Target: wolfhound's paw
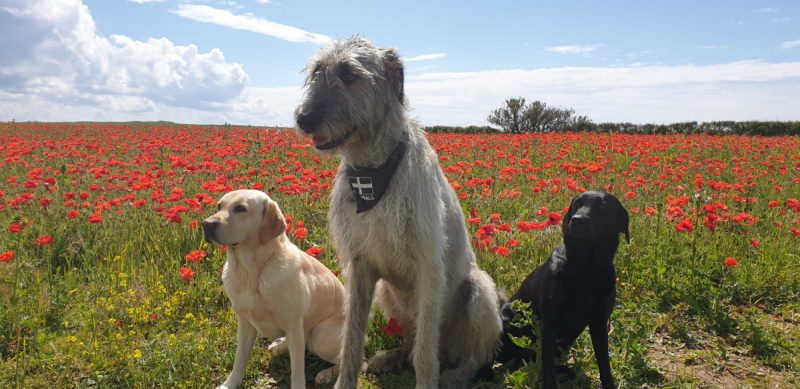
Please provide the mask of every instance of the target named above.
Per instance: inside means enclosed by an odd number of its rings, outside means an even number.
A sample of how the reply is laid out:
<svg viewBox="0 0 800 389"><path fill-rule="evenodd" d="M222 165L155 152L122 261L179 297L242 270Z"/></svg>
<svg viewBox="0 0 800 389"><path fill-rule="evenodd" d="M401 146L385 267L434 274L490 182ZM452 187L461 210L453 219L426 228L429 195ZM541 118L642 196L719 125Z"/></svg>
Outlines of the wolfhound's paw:
<svg viewBox="0 0 800 389"><path fill-rule="evenodd" d="M395 371L402 369L407 361L408 356L407 352L398 348L399 349L386 350L378 351L369 361L367 368L368 373L376 374Z"/></svg>
<svg viewBox="0 0 800 389"><path fill-rule="evenodd" d="M338 376L338 366L333 366L329 368L321 371L316 375L315 380L315 384L319 386L320 385L329 385L335 382L335 381Z"/></svg>

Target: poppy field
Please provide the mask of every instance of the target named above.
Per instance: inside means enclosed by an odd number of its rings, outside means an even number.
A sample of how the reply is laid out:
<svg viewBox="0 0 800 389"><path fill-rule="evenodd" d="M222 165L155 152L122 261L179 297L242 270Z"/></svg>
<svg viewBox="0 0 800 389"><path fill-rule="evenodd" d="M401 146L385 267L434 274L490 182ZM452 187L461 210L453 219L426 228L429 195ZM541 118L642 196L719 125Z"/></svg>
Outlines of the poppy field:
<svg viewBox="0 0 800 389"><path fill-rule="evenodd" d="M236 321L219 278L226 253L204 241L198 223L214 212L216 200L232 189L253 188L267 191L286 214L289 239L337 273L340 269L327 229L327 201L339 160L317 155L307 141L292 130L253 127L80 123L0 123L0 387L212 387L223 382L234 361ZM690 135L632 135L589 132L537 134L428 134L441 165L461 201L479 263L509 295L561 240L560 221L572 197L584 190L599 189L614 193L630 212L631 243L621 243L615 262L618 271L617 304L611 320L611 364L620 387L797 387L800 383L800 138ZM287 387L289 371L288 357L270 357L263 339L255 346L245 377L244 387ZM598 386L599 381L589 337L585 332L568 354L569 373L563 378L577 387ZM398 345L403 329L378 312L371 318L367 354ZM496 380L475 385L484 388L536 386L536 364L515 372L496 369ZM369 388L413 388L413 372L364 377ZM327 366L309 355L306 370L312 386L314 374Z"/></svg>

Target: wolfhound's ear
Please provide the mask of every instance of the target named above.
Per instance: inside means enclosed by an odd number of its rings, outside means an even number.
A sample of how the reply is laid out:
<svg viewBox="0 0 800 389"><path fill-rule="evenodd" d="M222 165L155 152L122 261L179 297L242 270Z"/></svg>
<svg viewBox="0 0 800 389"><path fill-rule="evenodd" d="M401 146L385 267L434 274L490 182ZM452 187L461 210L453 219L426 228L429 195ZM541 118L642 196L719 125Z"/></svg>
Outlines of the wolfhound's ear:
<svg viewBox="0 0 800 389"><path fill-rule="evenodd" d="M404 69L402 61L398 53L395 49L390 48L388 49L383 49L383 59L387 82L391 85L397 97L402 104L404 101Z"/></svg>
<svg viewBox="0 0 800 389"><path fill-rule="evenodd" d="M264 202L264 207L262 213L262 222L260 228L259 237L262 244L264 244L286 232L286 223L285 219L277 205L277 203L267 198Z"/></svg>

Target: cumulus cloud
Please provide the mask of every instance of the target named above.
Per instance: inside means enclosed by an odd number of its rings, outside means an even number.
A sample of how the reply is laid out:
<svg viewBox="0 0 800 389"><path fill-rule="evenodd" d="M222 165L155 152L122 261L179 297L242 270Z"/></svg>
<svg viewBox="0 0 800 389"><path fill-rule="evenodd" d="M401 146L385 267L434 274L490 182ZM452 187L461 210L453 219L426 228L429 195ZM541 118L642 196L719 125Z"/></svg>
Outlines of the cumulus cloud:
<svg viewBox="0 0 800 389"><path fill-rule="evenodd" d="M128 1L140 4L151 3L158 2L162 2L165 0L128 0Z"/></svg>
<svg viewBox="0 0 800 389"><path fill-rule="evenodd" d="M322 34L308 32L299 28L278 23L249 14L235 14L229 11L204 5L190 4L181 4L171 12L177 15L195 21L219 25L235 29L243 30L257 33L292 42L308 42L318 44L324 44L330 42L331 38Z"/></svg>
<svg viewBox="0 0 800 389"><path fill-rule="evenodd" d="M410 62L425 61L439 59L447 57L446 53L432 53L430 54L426 54L410 57L405 57L403 60L406 62Z"/></svg>
<svg viewBox="0 0 800 389"><path fill-rule="evenodd" d="M14 0L5 2L0 11L0 52L14 54L0 56L0 89L8 95L33 95L40 99L75 104L101 105L109 109L140 111L152 109L155 103L203 108L236 98L244 88L247 76L241 65L227 62L220 50L216 49L202 54L195 45L179 46L164 38L139 41L118 34L107 37L98 35L94 21L87 7L79 0Z"/></svg>
<svg viewBox="0 0 800 389"><path fill-rule="evenodd" d="M547 47L546 49L547 51L559 54L577 54L586 55L590 54L598 49L602 45L596 44L594 45L566 45Z"/></svg>

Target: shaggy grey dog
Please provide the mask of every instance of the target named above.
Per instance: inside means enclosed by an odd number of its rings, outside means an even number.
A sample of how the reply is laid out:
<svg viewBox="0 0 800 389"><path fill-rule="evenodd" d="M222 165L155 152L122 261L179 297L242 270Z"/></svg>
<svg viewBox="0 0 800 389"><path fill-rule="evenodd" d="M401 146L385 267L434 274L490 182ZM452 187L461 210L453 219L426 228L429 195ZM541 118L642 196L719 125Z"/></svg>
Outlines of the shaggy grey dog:
<svg viewBox="0 0 800 389"><path fill-rule="evenodd" d="M368 370L381 372L396 368L409 359L413 364L418 389L439 387L440 364L445 371L441 384L461 386L492 360L502 330L498 304L502 299L489 275L478 268L458 199L438 163L438 158L418 124L408 118L404 92L404 72L402 62L396 50L378 48L365 39L356 37L333 43L319 51L309 62L305 96L294 115L301 133L311 136L317 150L341 153L341 162L331 196L329 228L344 268L348 296L344 340L340 357L342 369L335 388L355 388L363 357L363 349L373 295L387 316L396 319L404 329L404 347L379 353L369 361ZM368 171L383 171L395 169L384 188L369 184L365 193L363 177L352 177Z"/></svg>

